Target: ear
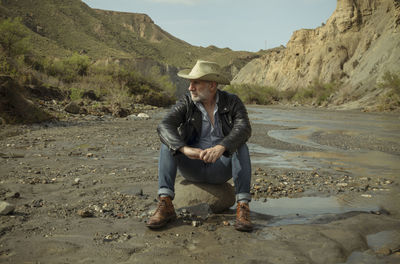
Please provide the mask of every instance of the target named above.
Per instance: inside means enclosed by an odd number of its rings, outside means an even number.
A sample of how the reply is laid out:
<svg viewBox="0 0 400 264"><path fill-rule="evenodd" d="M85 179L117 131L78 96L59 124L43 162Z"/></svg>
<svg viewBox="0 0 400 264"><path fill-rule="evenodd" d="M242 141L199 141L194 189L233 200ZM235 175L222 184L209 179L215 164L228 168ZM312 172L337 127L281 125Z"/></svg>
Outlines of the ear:
<svg viewBox="0 0 400 264"><path fill-rule="evenodd" d="M211 83L211 88L216 89L218 86L217 82L213 81Z"/></svg>

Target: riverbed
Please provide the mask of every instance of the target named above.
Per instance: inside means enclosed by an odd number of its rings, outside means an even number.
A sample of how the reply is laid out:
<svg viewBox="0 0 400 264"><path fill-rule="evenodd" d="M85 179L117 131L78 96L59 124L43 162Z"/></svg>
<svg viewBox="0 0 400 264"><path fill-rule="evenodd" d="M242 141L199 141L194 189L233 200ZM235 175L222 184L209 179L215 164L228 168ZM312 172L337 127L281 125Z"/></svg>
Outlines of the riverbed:
<svg viewBox="0 0 400 264"><path fill-rule="evenodd" d="M75 116L48 124L1 128L3 135L10 131L0 142L0 194L2 199L16 206L13 214L0 217L0 261L7 263L252 263L398 263L400 246L399 186L400 156L400 118L395 114L350 112L319 109L250 106L248 110L253 129L253 135L249 142L253 170L251 216L256 228L252 233L239 233L233 228L234 209L203 220L199 226L193 226L180 220L159 231L148 230L144 225L149 213L156 206L157 176L157 163L159 144L156 127L166 110L162 109L147 111L151 119ZM91 212L87 218L82 212Z"/></svg>

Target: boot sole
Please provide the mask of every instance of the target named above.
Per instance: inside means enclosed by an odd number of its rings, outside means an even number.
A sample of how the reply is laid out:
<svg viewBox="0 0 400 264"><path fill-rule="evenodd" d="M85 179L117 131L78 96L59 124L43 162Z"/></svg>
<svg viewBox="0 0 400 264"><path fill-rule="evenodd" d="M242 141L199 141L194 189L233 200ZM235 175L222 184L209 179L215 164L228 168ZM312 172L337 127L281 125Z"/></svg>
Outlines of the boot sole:
<svg viewBox="0 0 400 264"><path fill-rule="evenodd" d="M164 222L157 224L151 224L153 225L146 224L147 227L151 229L158 229L163 227L169 223L170 222L176 220L177 216L175 215L174 215L169 218L167 218Z"/></svg>
<svg viewBox="0 0 400 264"><path fill-rule="evenodd" d="M234 226L236 230L246 232L250 232L254 229L253 228L252 226L236 225Z"/></svg>

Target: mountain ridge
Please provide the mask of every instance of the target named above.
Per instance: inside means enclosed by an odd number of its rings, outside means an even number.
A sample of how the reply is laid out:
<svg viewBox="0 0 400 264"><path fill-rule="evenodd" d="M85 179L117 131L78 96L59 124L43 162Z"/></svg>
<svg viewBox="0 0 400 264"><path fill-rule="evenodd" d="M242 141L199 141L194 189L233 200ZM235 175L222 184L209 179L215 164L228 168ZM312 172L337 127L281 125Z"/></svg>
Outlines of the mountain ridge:
<svg viewBox="0 0 400 264"><path fill-rule="evenodd" d="M3 0L0 5L0 17L4 19L10 17L21 17L23 24L29 28L34 52L43 57L63 57L68 56L75 52L88 55L93 61L110 61L127 63L135 66L140 72L149 72L153 66L159 68L159 72L165 72L172 80L178 69L192 67L198 59L214 60L227 69L226 74L233 78L231 68L239 68L258 55L252 52L242 51L233 51L228 48L218 48L214 46L206 47L198 47L190 44L173 36L154 23L152 19L146 14L95 9L90 7L80 0L49 0L33 1ZM141 66L142 60L147 62Z"/></svg>
<svg viewBox="0 0 400 264"><path fill-rule="evenodd" d="M309 86L316 80L325 83L337 82L341 84L339 88L329 102L334 105L340 105L348 103L348 108L358 108L363 105L374 105L377 96L386 92L376 88L386 72L400 72L400 5L398 0L338 0L336 9L326 23L314 29L301 29L294 32L285 48L268 53L259 58L253 60L243 67L233 81L238 84L249 83L275 87L280 91L302 89Z"/></svg>

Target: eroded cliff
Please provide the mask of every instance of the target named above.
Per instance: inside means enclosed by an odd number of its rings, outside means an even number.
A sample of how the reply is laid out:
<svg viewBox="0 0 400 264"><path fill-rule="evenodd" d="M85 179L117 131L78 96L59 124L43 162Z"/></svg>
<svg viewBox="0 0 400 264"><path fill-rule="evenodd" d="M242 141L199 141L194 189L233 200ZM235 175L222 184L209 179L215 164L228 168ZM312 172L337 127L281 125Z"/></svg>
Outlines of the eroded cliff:
<svg viewBox="0 0 400 264"><path fill-rule="evenodd" d="M326 23L315 29L302 29L294 32L286 47L272 50L267 54L248 63L238 74L234 79L233 83L251 83L275 87L280 90L299 89L307 87L315 80L325 83L340 82L340 88L331 99L331 104L340 104L357 101L357 104L353 104L354 108L373 103L377 94L384 92L376 87L385 72L400 72L400 0L338 0L336 9Z"/></svg>

